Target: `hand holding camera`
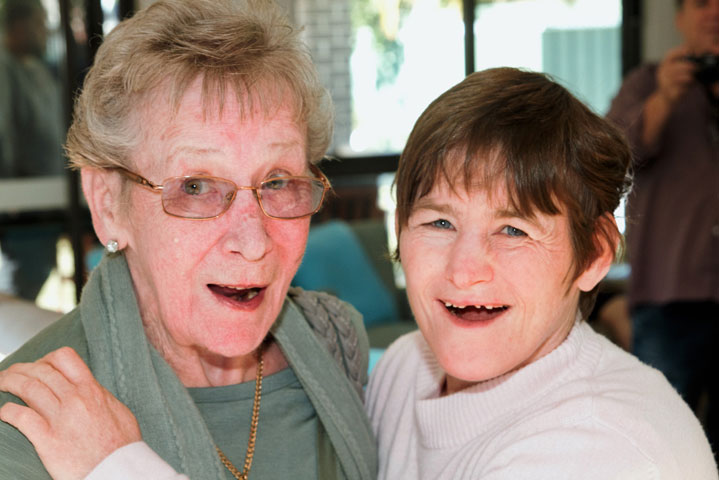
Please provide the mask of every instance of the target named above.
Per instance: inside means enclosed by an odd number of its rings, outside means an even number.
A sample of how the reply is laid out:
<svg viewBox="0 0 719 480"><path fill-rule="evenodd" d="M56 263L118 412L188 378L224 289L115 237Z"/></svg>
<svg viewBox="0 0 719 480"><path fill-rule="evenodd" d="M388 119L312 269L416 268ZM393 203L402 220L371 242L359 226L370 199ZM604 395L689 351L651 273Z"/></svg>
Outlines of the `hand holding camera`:
<svg viewBox="0 0 719 480"><path fill-rule="evenodd" d="M707 54L685 57L688 61L695 65L694 77L699 82L706 86L719 82L719 55L717 54L705 53Z"/></svg>
<svg viewBox="0 0 719 480"><path fill-rule="evenodd" d="M694 75L696 68L695 64L686 60L691 54L687 47L682 46L669 50L657 68L657 90L661 97L671 109L683 95L695 79Z"/></svg>

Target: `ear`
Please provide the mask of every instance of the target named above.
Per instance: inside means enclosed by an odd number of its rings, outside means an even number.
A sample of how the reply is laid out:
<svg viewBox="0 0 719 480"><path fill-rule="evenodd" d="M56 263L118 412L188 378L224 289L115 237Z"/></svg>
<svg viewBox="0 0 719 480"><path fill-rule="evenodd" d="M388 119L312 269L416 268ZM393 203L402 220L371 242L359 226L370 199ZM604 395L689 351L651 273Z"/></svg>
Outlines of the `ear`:
<svg viewBox="0 0 719 480"><path fill-rule="evenodd" d="M616 256L616 246L619 244L618 231L614 217L611 213L606 213L598 219L593 241L598 245L599 253L597 256L578 278L576 282L580 290L586 292L591 291L606 275ZM611 241L606 238L603 232L606 232L610 235Z"/></svg>
<svg viewBox="0 0 719 480"><path fill-rule="evenodd" d="M121 213L119 199L121 198L122 182L121 178L113 172L103 169L86 167L81 170L82 189L89 207L95 232L102 245L106 245L109 240L117 240L120 250L128 245L128 237L125 222L125 216Z"/></svg>

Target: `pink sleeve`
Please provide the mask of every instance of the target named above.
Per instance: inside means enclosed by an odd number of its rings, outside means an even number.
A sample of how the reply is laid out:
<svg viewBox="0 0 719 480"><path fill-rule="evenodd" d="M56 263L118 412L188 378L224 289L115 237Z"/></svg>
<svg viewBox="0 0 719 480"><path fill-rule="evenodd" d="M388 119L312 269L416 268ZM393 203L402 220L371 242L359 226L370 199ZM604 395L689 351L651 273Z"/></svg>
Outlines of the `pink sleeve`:
<svg viewBox="0 0 719 480"><path fill-rule="evenodd" d="M144 442L134 442L116 450L106 458L92 470L85 480L129 480L139 479L148 480L189 480L188 476L178 473Z"/></svg>

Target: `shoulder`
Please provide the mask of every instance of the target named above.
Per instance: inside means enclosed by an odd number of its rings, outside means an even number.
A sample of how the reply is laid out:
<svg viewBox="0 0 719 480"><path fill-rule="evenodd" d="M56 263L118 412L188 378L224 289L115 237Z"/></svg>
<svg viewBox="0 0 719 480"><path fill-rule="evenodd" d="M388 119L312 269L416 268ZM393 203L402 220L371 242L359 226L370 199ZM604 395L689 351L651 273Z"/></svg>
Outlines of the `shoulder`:
<svg viewBox="0 0 719 480"><path fill-rule="evenodd" d="M32 444L18 430L6 423L0 421L0 478L7 479L50 479Z"/></svg>
<svg viewBox="0 0 719 480"><path fill-rule="evenodd" d="M61 347L68 346L76 350L83 360L88 361L88 354L83 327L78 314L71 312L43 330L27 342L23 346L0 363L0 370L4 370L15 363L21 363L32 362ZM6 423L0 421L0 478L49 478L32 445L18 430ZM8 402L21 403L19 399L5 392L0 392L0 406Z"/></svg>
<svg viewBox="0 0 719 480"><path fill-rule="evenodd" d="M653 81L655 80L658 64L654 63L645 63L629 71L626 75L624 79L624 83L631 83Z"/></svg>
<svg viewBox="0 0 719 480"><path fill-rule="evenodd" d="M467 461L484 464L484 471L495 469L503 474L489 478L580 478L596 480L610 478L655 479L716 479L716 470L708 443L696 418L659 372L645 365L595 332L587 324L579 324L570 335L569 344L558 347L571 361L566 363L550 388L539 396L526 391L526 396L510 414L496 418L492 425L487 427L488 434L476 439Z"/></svg>
<svg viewBox="0 0 719 480"><path fill-rule="evenodd" d="M408 400L413 396L412 391L417 385L417 377L421 375L431 378L436 366L433 356L419 330L404 335L394 341L381 357L372 371L367 390L367 410L371 417L377 417L382 415L382 411L392 402L396 400Z"/></svg>
<svg viewBox="0 0 719 480"><path fill-rule="evenodd" d="M419 330L415 330L400 337L394 341L382 355L372 373L372 379L376 382L381 382L383 378L394 375L399 371L403 371L409 368L419 367L424 364L433 359L431 352L424 338Z"/></svg>
<svg viewBox="0 0 719 480"><path fill-rule="evenodd" d="M610 453L617 472L630 472L639 466L656 471L660 478L717 478L706 474L712 471L716 472L710 448L700 424L692 412L660 372L644 364L603 337L584 325L587 335L583 349L595 349L600 353L590 369L580 368L549 396L551 416L555 416L554 426L549 430L577 448L584 446L583 456L590 457L599 452ZM692 465L697 475L685 477L686 465Z"/></svg>
<svg viewBox="0 0 719 480"><path fill-rule="evenodd" d="M593 384L594 392L593 414L596 421L616 436L636 445L637 450L657 464L663 478L676 478L669 473L674 471L678 478L717 478L712 452L702 427L693 412L667 380L662 373L615 346L609 345L606 359ZM686 477L688 465L695 469L694 474Z"/></svg>
<svg viewBox="0 0 719 480"><path fill-rule="evenodd" d="M313 326L329 321L331 323L343 325L356 331L360 330L364 330L362 316L352 305L330 294L323 292L305 290L298 287L291 287L288 293L290 297L302 310L309 323Z"/></svg>
<svg viewBox="0 0 719 480"><path fill-rule="evenodd" d="M679 480L687 478L709 480L716 480L716 468L710 451L679 431L673 440L653 430L651 424L625 415L626 411L620 407L614 415L615 420L587 412L580 422L571 411L572 422L561 416L568 411L559 405L555 415L545 417L541 423L536 418L527 420L520 415L494 438L489 452L479 438L465 461L469 464L483 464L483 471L501 470L505 475L495 478L537 478L601 480L609 478L629 478L639 480L649 480L660 479ZM682 443L688 443L694 451L685 448Z"/></svg>
<svg viewBox="0 0 719 480"><path fill-rule="evenodd" d="M421 467L416 454L416 446L420 441L415 418L418 397L422 388L422 379L433 379L422 375L426 370L423 364L423 348L426 344L420 332L416 331L402 336L394 342L382 356L372 371L366 394L365 409L377 439L380 464L380 478L420 478L417 469Z"/></svg>
<svg viewBox="0 0 719 480"><path fill-rule="evenodd" d="M83 327L78 314L75 310L57 320L32 338L16 351L0 362L0 370L4 370L16 363L28 363L36 361L51 352L65 346L73 348L87 364L89 360L89 355ZM10 401L17 401L15 397L0 391L0 405Z"/></svg>
<svg viewBox="0 0 719 480"><path fill-rule="evenodd" d="M625 96L630 94L635 96L644 92L650 93L656 89L656 84L657 64L653 63L645 63L627 72L622 81L618 96L619 97Z"/></svg>
<svg viewBox="0 0 719 480"><path fill-rule="evenodd" d="M656 64L644 64L632 70L625 75L620 88L612 103L612 106L608 115L611 116L617 112L635 105L641 105L644 101L656 88Z"/></svg>
<svg viewBox="0 0 719 480"><path fill-rule="evenodd" d="M672 413L683 419L696 420L689 408L669 383L661 372L643 363L633 355L623 350L601 335L593 331L588 325L583 326L589 334L587 343L597 345L599 356L592 369L576 376L574 380L586 386L587 393L594 401L594 410L597 414L610 415L612 411L622 410L623 415L641 414L639 418L645 418L653 421L668 413Z"/></svg>
<svg viewBox="0 0 719 480"><path fill-rule="evenodd" d="M677 480L690 477L661 475L658 466L628 439L592 425L564 425L560 422L545 425L539 428L535 422L524 422L520 417L492 439L478 438L463 448L466 454L460 463L463 467L477 471L478 476L489 479L522 478L599 480L623 478L638 480L670 479Z"/></svg>
<svg viewBox="0 0 719 480"><path fill-rule="evenodd" d="M292 287L288 293L289 297L298 307L319 340L327 349L341 368L360 391L367 381L367 372L369 356L369 343L362 316L354 307L332 295L322 292L307 291L297 287Z"/></svg>
<svg viewBox="0 0 719 480"><path fill-rule="evenodd" d="M24 362L32 362L61 347L68 346L76 350L83 360L87 362L89 357L84 329L78 310L73 310L48 326L28 341L16 351L0 362L0 371L15 363Z"/></svg>

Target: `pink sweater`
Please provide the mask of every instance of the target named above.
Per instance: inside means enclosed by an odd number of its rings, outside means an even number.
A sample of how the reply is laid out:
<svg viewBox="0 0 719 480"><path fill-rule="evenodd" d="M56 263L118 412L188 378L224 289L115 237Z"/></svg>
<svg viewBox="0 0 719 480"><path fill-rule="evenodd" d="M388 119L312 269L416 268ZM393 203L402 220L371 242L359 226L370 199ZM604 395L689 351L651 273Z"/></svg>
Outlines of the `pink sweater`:
<svg viewBox="0 0 719 480"><path fill-rule="evenodd" d="M709 445L697 419L661 374L620 349L595 332L586 323L578 323L564 342L550 354L519 370L474 386L446 397L438 397L444 374L420 333L416 332L403 336L393 344L381 359L370 380L366 407L379 443L380 479L441 479L574 480L641 479L706 480L719 478Z"/></svg>

